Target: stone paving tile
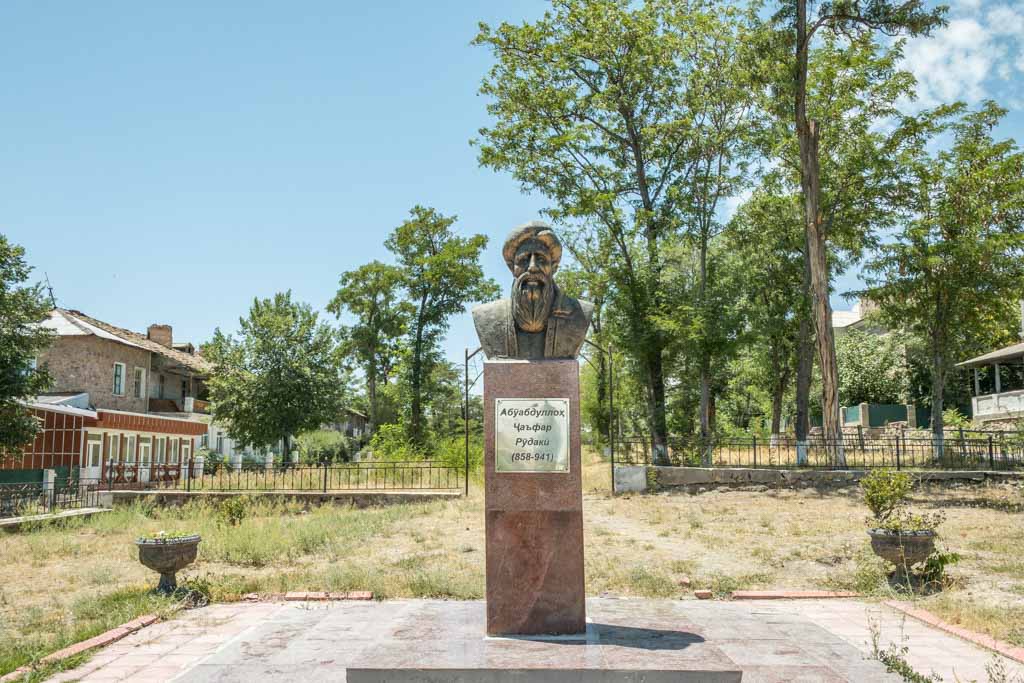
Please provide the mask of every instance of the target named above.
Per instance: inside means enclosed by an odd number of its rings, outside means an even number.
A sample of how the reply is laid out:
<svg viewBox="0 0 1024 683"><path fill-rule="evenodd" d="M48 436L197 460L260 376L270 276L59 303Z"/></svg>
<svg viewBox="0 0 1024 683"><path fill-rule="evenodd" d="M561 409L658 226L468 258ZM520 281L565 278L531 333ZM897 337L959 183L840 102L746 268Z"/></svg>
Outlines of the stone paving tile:
<svg viewBox="0 0 1024 683"><path fill-rule="evenodd" d="M96 681L135 680L152 683L162 680L228 682L344 680L344 666L383 645L392 658L417 665L428 651L448 662L489 652L504 661L510 651L532 652L536 663L566 661L558 652L583 654L588 648L566 645L551 647L551 643L495 641L484 647L473 621L482 610L481 602L409 601L375 602L255 603L214 606L181 614L175 619L143 629L106 648L80 668L57 675L54 681ZM608 653L616 648L615 637L639 625L656 634L656 649L635 649L623 655L624 661L641 662L676 648L705 641L744 668L744 683L799 683L803 681L875 681L887 678L871 655L869 622L879 623L883 648L890 642L909 645L908 662L925 675L934 670L946 680L988 680L984 668L993 654L880 605L851 600L813 600L732 602L712 601L664 601L601 599L587 602L597 630L605 635ZM600 657L569 655L582 663L601 661ZM1023 667L1007 660L1008 672L1024 674ZM461 623L462 632L450 624Z"/></svg>

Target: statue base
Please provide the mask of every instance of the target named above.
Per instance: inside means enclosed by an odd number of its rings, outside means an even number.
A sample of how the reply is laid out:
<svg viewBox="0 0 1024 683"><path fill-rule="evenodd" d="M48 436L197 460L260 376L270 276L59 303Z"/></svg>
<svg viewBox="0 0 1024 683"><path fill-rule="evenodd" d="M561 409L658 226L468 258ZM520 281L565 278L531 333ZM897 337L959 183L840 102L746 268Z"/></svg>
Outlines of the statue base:
<svg viewBox="0 0 1024 683"><path fill-rule="evenodd" d="M580 449L579 370L577 360L501 360L484 362L484 451L486 538L486 630L488 635L558 635L586 633ZM524 426L531 418L500 417L495 413L499 399L533 399L549 405L567 405L566 414L546 433L542 418ZM540 441L559 441L568 451L542 445L537 453L508 452L514 442L510 433L514 428L529 436L540 435ZM506 445L498 464L498 432Z"/></svg>

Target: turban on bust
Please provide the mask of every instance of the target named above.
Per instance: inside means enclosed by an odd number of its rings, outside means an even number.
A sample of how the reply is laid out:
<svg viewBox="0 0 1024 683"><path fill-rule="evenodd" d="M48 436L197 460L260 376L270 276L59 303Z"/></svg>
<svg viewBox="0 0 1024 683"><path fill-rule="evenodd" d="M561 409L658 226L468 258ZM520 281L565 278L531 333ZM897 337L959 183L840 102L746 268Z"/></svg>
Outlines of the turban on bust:
<svg viewBox="0 0 1024 683"><path fill-rule="evenodd" d="M557 269L562 255L562 247L558 238L549 225L541 221L532 221L528 223L513 229L505 240L502 253L505 261L510 270L514 269L515 254L521 244L531 239L535 239L547 247L553 267Z"/></svg>

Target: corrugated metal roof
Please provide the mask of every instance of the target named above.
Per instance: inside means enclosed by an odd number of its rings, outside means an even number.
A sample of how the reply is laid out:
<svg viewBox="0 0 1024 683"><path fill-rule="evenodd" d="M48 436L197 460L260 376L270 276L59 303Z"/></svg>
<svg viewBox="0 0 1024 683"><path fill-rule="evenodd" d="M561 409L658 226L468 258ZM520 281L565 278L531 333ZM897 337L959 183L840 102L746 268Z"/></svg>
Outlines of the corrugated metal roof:
<svg viewBox="0 0 1024 683"><path fill-rule="evenodd" d="M972 367L994 363L1003 360L1007 360L1024 356L1024 342L1022 342L999 349L957 364L957 367Z"/></svg>
<svg viewBox="0 0 1024 683"><path fill-rule="evenodd" d="M70 310L57 308L51 311L47 320L42 323L43 326L54 330L58 335L69 336L92 335L158 354L179 364L200 375L208 374L212 369L211 364L200 356L165 346L149 339L144 335L100 321L76 310Z"/></svg>

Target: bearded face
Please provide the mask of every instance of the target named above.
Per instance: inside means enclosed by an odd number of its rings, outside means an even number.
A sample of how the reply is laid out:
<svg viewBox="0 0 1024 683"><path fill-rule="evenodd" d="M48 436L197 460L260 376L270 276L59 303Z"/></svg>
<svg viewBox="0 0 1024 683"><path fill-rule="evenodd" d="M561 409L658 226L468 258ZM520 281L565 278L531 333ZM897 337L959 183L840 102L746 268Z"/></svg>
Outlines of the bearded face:
<svg viewBox="0 0 1024 683"><path fill-rule="evenodd" d="M555 295L554 278L554 269L550 261L547 248L538 241L530 240L525 243L517 250L513 272L515 277L512 290L513 317L517 327L524 332L536 333L544 330Z"/></svg>

